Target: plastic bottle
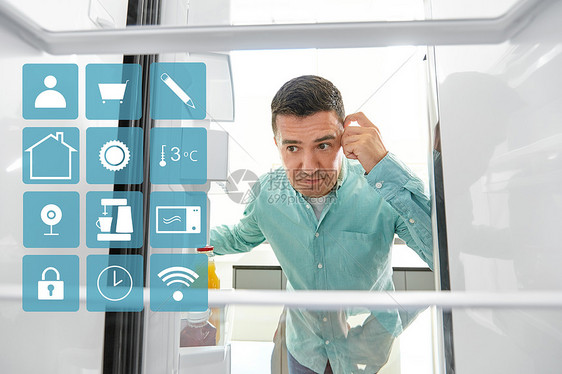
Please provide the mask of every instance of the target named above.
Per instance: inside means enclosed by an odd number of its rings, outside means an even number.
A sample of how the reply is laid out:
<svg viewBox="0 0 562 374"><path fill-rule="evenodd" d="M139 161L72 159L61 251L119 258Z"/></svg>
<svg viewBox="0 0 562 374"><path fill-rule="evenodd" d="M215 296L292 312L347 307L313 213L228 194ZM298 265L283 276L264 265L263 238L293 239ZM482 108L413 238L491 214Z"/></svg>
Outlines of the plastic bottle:
<svg viewBox="0 0 562 374"><path fill-rule="evenodd" d="M216 328L209 322L210 310L208 309L203 312L187 312L187 325L182 331L180 337L180 347L188 347L211 346L216 345Z"/></svg>
<svg viewBox="0 0 562 374"><path fill-rule="evenodd" d="M207 246L202 248L198 248L197 251L199 253L205 253L208 257L208 289L220 289L220 280L216 273L216 266L214 258L215 256L214 251L213 253L214 247L212 246ZM209 320L213 326L215 326L217 331L216 336L217 339L216 344L220 339L220 308L211 308L211 314Z"/></svg>

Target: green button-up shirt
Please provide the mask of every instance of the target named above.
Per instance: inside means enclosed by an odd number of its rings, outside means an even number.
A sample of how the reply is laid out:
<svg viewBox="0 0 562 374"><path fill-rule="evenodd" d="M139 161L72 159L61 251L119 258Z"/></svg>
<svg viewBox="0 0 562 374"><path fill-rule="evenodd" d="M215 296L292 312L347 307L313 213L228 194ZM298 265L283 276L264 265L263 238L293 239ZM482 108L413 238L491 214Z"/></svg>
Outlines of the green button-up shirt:
<svg viewBox="0 0 562 374"><path fill-rule="evenodd" d="M275 253L288 281L288 290L393 290L391 259L391 249L395 232L433 269L430 201L424 193L423 183L392 154L388 153L367 175L359 162L343 158L341 173L335 187L329 195L319 220L309 203L291 186L284 170L280 168L261 177L239 223L231 226L224 225L213 228L210 234L210 243L218 254L247 252L267 239ZM398 309L382 311L350 310L335 312L323 312L289 309L287 315L287 349L303 365L323 374L328 358L334 373L375 373L386 363L394 337L399 334L415 313ZM349 316L367 312L367 317L362 324L352 328L346 322Z"/></svg>

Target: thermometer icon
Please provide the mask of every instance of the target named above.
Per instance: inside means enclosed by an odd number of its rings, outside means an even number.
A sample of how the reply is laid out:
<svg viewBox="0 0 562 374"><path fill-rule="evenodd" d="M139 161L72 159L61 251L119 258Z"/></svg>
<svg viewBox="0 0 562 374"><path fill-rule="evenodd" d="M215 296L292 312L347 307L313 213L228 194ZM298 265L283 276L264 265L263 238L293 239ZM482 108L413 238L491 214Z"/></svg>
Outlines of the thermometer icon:
<svg viewBox="0 0 562 374"><path fill-rule="evenodd" d="M192 100L186 92L166 73L162 73L160 78L172 91L183 103L189 106L195 110L195 106Z"/></svg>
<svg viewBox="0 0 562 374"><path fill-rule="evenodd" d="M161 150L161 162L160 160L159 164L161 167L165 167L167 163L166 164L165 157L165 149L166 145L162 145Z"/></svg>

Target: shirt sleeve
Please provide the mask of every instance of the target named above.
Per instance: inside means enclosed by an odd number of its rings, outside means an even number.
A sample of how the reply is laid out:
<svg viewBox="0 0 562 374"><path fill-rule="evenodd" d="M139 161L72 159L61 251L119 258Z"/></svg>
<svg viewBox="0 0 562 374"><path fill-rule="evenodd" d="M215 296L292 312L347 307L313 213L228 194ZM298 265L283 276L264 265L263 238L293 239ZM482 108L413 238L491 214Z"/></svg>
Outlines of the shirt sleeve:
<svg viewBox="0 0 562 374"><path fill-rule="evenodd" d="M247 206L243 214L243 218L235 225L222 225L214 227L210 231L210 245L214 246L214 253L219 255L237 253L247 252L263 242L265 238L258 224L256 211L257 207L257 199L253 199Z"/></svg>
<svg viewBox="0 0 562 374"><path fill-rule="evenodd" d="M428 266L433 270L433 250L431 216L431 203L424 191L423 182L408 169L396 156L389 152L366 176L368 183L387 202L392 206L399 216L396 222L395 231L400 238L404 240L409 247L413 249Z"/></svg>

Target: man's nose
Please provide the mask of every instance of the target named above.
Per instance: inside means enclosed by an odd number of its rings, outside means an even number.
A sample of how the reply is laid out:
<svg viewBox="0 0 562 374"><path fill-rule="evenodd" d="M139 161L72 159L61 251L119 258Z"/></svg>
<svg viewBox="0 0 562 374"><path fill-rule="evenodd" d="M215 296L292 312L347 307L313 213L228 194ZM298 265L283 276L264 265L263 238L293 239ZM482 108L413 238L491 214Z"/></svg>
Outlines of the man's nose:
<svg viewBox="0 0 562 374"><path fill-rule="evenodd" d="M302 171L306 172L308 174L312 174L318 170L318 161L314 152L303 152L302 165Z"/></svg>

